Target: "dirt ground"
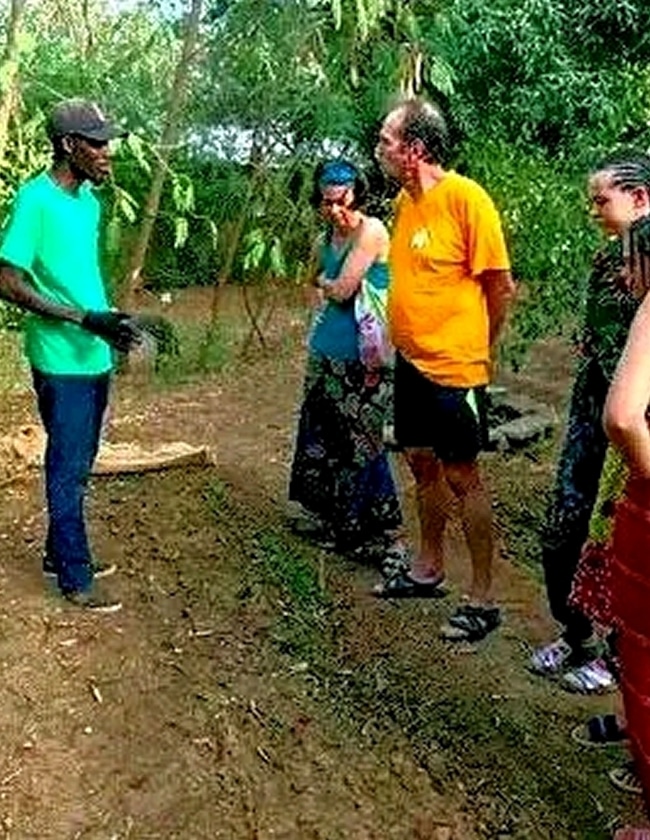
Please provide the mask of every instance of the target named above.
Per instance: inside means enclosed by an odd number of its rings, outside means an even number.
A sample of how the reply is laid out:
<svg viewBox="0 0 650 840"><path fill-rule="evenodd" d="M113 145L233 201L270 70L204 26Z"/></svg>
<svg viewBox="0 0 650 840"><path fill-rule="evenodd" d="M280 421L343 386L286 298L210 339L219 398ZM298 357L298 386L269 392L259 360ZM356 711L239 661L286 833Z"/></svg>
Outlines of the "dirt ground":
<svg viewBox="0 0 650 840"><path fill-rule="evenodd" d="M0 698L0 836L20 840L159 840L431 840L608 838L614 826L637 816L639 804L610 788L605 772L626 758L620 749L581 749L568 737L572 727L590 714L612 709L613 698L576 698L526 672L530 646L549 638L553 630L544 605L535 538L558 444L557 437L516 455L487 455L502 546L496 588L506 616L502 629L482 645L454 647L437 640L437 629L467 582L468 560L457 528L449 537L450 598L442 602L380 603L368 594L377 572L298 541L285 527L284 504L297 401L302 378L304 317L278 306L267 320L268 352L233 360L219 373L182 384L162 386L137 367L118 382L107 435L115 441L208 443L216 455L215 466L93 481L88 510L96 555L120 565L113 584L126 606L115 616L88 616L63 606L39 573L44 524L41 483L37 474L5 486L0 522ZM562 415L571 374L571 358L561 342L538 346L522 374L502 377L508 387L549 403ZM0 434L34 420L30 393L14 387L0 407ZM205 292L182 295L170 314L194 326L209 308ZM397 465L409 521L413 524L412 487L403 468Z"/></svg>

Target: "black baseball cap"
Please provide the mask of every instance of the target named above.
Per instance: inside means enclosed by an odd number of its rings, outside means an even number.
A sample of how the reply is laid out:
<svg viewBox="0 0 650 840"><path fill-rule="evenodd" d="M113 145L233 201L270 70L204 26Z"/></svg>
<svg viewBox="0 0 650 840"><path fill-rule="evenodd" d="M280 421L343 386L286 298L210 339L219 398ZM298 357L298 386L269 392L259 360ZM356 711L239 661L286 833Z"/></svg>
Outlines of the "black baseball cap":
<svg viewBox="0 0 650 840"><path fill-rule="evenodd" d="M54 107L48 119L47 130L50 139L67 135L77 135L93 140L106 142L113 139L126 136L126 132L109 121L97 103L79 99L70 99L62 102Z"/></svg>

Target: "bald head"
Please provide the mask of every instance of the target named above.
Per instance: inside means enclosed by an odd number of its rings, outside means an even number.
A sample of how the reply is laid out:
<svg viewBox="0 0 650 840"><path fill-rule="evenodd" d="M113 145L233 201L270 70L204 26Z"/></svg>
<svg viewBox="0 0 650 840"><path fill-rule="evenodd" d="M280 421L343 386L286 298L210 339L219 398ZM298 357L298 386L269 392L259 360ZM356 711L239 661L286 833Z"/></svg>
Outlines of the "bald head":
<svg viewBox="0 0 650 840"><path fill-rule="evenodd" d="M431 176L439 177L447 154L448 134L445 121L440 111L433 105L425 100L413 99L402 103L392 110L384 120L379 135L379 140L375 152L377 159L386 173L408 188L422 181L422 175L427 181Z"/></svg>
<svg viewBox="0 0 650 840"><path fill-rule="evenodd" d="M444 164L447 158L449 141L446 122L439 109L429 102L421 99L412 99L397 107L392 113L399 122L401 129L401 137L405 143L412 146L416 143L420 145L425 159L430 163Z"/></svg>

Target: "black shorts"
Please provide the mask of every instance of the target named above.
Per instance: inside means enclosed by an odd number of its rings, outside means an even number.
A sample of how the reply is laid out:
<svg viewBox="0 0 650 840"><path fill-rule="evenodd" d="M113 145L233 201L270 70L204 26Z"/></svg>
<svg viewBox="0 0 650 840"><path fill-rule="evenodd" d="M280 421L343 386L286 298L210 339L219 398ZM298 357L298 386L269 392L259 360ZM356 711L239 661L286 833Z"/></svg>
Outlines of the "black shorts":
<svg viewBox="0 0 650 840"><path fill-rule="evenodd" d="M485 386L470 388L459 388L440 385L429 379L397 352L396 357L394 391L394 430L396 441L401 448L430 448L440 460L448 462L466 462L475 460L481 450L486 448L488 440L487 409L487 395Z"/></svg>

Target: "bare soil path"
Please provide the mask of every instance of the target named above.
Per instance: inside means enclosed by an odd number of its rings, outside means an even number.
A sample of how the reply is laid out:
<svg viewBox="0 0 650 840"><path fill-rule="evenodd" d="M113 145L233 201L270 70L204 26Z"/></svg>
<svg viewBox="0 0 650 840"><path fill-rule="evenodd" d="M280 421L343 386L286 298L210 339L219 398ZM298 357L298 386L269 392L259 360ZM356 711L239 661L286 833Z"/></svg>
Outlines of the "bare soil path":
<svg viewBox="0 0 650 840"><path fill-rule="evenodd" d="M6 488L0 519L0 733L0 837L35 840L155 840L273 840L472 840L476 838L608 838L615 822L634 813L634 804L609 788L605 771L623 760L621 751L579 750L569 737L570 728L589 714L610 709L612 700L575 698L526 673L527 651L552 633L534 564L535 534L558 440L517 455L488 456L504 550L498 573L498 591L507 619L501 631L479 647L452 647L437 640L437 629L467 580L467 559L458 531L449 535L451 602L378 603L368 594L377 572L303 544L287 531L282 513L302 367L301 320L287 317L268 355L198 382L160 389L133 376L119 384L109 426L112 440L207 442L216 452L216 467L94 481L88 508L97 554L120 565L115 582L126 608L113 617L89 617L63 607L39 575L43 523L40 480L36 477ZM524 374L507 382L563 410L571 364L565 348L552 342L539 350ZM33 417L30 397L20 393L6 398L0 416L2 433ZM412 521L412 487L399 467L407 513Z"/></svg>

